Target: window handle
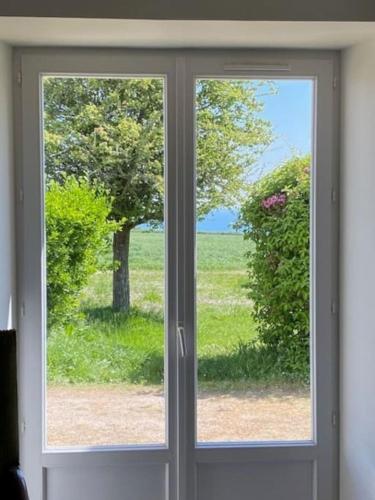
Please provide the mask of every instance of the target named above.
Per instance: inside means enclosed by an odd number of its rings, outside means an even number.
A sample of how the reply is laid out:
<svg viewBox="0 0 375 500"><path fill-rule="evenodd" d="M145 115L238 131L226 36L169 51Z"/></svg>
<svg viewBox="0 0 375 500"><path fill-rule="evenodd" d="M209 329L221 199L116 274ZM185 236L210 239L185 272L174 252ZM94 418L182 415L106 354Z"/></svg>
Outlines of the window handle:
<svg viewBox="0 0 375 500"><path fill-rule="evenodd" d="M181 356L183 358L185 358L187 353L185 337L185 331L184 327L180 325L180 326L177 327L177 332L178 340Z"/></svg>

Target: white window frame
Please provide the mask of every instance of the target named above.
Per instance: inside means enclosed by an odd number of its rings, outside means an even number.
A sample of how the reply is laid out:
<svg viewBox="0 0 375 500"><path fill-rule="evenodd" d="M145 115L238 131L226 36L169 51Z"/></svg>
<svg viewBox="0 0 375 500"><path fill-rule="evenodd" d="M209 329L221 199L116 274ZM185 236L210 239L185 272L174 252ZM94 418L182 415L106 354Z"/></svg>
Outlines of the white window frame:
<svg viewBox="0 0 375 500"><path fill-rule="evenodd" d="M230 51L207 51L194 52L187 60L185 76L185 117L186 137L184 170L188 181L185 186L185 239L188 243L185 256L184 308L186 317L181 320L185 323L188 352L196 352L196 312L195 285L196 281L195 236L195 111L194 107L195 81L200 78L307 79L314 80L314 119L313 164L310 231L311 237L311 327L311 382L313 433L311 441L286 441L223 443L196 443L196 413L197 363L196 357L188 358L183 387L186 407L185 420L181 427L185 432L184 443L188 443L185 451L186 479L183 500L195 498L197 487L197 464L243 462L269 459L290 460L297 455L299 460L313 460L315 464L315 474L314 485L317 499L336 498L338 494L337 484L338 408L338 329L337 310L338 298L337 285L338 203L337 199L338 185L338 94L337 85L338 59L335 53L323 51Z"/></svg>
<svg viewBox="0 0 375 500"><path fill-rule="evenodd" d="M168 465L168 491L170 500L195 500L197 493L197 466L204 463L237 463L279 460L312 460L315 464L315 493L317 500L338 497L338 337L337 303L338 299L338 152L338 93L337 89L338 57L335 52L323 51L218 50L174 50L52 49L16 49L15 54L15 87L17 190L17 264L21 453L22 463L28 474L29 487L34 498L42 498L45 468L72 465L126 464L145 460ZM43 399L43 343L41 315L35 312L43 309L44 277L40 242L44 240L42 205L43 189L36 168L41 166L41 129L30 125L40 113L40 76L46 74L139 75L167 75L167 197L166 218L168 222L167 259L169 263L167 306L169 311L168 338L166 349L168 370L177 376L165 378L169 401L167 416L169 445L165 447L110 447L91 450L86 448L63 451L43 450L43 409L39 406ZM314 397L314 436L311 442L268 442L196 445L195 381L196 377L195 296L194 103L194 83L196 78L224 76L258 78L313 78L316 82L316 122L315 179L311 233L314 242L312 267L317 270L311 287L315 298L313 315L315 330L312 353ZM187 355L182 359L176 339L176 326L183 323L186 334Z"/></svg>

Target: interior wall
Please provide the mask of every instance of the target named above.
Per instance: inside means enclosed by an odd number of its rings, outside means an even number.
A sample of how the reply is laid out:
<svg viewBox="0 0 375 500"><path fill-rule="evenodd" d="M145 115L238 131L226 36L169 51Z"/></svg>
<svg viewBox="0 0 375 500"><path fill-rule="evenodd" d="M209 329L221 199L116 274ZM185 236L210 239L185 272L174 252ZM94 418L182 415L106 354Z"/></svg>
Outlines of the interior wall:
<svg viewBox="0 0 375 500"><path fill-rule="evenodd" d="M233 0L229 2L225 0L146 0L128 1L108 0L104 2L100 0L83 1L69 0L32 0L2 0L0 7L0 16L67 17L121 19L171 19L234 20L327 21L370 21L375 20L375 3L371 0L296 0Z"/></svg>
<svg viewBox="0 0 375 500"><path fill-rule="evenodd" d="M343 53L343 63L341 192L341 320L341 364L341 500L375 500L375 329L374 322L375 300L375 97L375 42L354 46Z"/></svg>
<svg viewBox="0 0 375 500"><path fill-rule="evenodd" d="M375 433L374 429L375 415L375 329L373 316L375 308L375 78L375 42L353 46L344 52L342 63L342 149L341 176L341 234L340 238L341 296L340 331L341 341L341 475L340 480L341 500L375 500ZM14 312L14 203L12 157L12 106L11 51L7 45L0 43L0 329L12 327Z"/></svg>
<svg viewBox="0 0 375 500"><path fill-rule="evenodd" d="M0 329L4 329L11 328L14 324L15 278L14 212L14 175L13 162L12 119L13 108L12 103L12 84L11 80L12 70L12 59L10 47L0 42Z"/></svg>

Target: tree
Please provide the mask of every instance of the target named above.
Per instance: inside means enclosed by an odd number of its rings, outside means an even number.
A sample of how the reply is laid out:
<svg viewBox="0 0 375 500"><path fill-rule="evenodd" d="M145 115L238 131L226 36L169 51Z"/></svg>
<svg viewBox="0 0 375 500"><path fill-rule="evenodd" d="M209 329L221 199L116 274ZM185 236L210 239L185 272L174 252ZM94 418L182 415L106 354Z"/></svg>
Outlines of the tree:
<svg viewBox="0 0 375 500"><path fill-rule="evenodd" d="M113 305L114 309L128 312L130 303L129 282L129 246L131 230L142 223L159 224L163 222L164 192L164 97L163 79L158 78L105 79L91 78L61 78L49 77L44 79L45 166L47 178L61 182L65 175L83 176L102 183L111 194L112 203L110 218L118 222L126 219L113 237ZM198 217L203 217L210 211L221 206L232 206L239 203L248 183L248 175L259 152L271 142L271 125L259 116L262 104L258 96L260 89L270 89L270 84L236 80L198 80L197 87L197 206Z"/></svg>

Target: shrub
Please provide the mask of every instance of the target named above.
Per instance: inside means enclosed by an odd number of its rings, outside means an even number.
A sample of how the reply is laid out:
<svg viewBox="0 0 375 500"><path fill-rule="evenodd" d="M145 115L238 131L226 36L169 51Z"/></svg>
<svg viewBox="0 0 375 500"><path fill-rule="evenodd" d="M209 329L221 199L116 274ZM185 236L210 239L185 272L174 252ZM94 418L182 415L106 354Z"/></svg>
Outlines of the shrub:
<svg viewBox="0 0 375 500"><path fill-rule="evenodd" d="M89 276L97 270L99 253L108 242L110 236L115 228L114 223L107 220L110 210L110 201L102 190L90 186L88 182L84 180L79 181L72 177L66 177L62 185L52 180L48 185L45 202L47 249L47 288L48 322L49 326L56 324L64 324L70 321L76 312L78 294L87 281Z"/></svg>
<svg viewBox="0 0 375 500"><path fill-rule="evenodd" d="M253 312L257 325L260 342L274 354L276 369L293 378L304 378L308 377L309 357L309 230L310 157L295 157L266 175L252 186L250 197L242 208L240 218L245 238L253 242L252 249L248 252L249 286L249 296L253 303Z"/></svg>

